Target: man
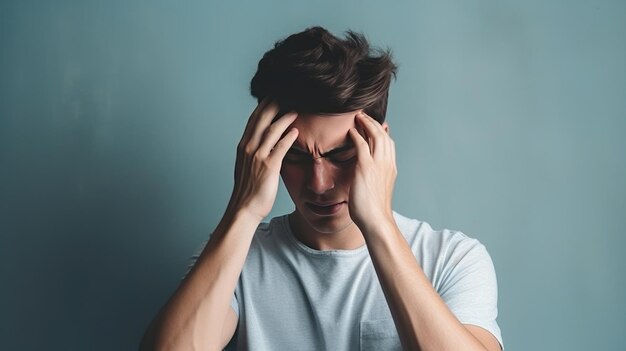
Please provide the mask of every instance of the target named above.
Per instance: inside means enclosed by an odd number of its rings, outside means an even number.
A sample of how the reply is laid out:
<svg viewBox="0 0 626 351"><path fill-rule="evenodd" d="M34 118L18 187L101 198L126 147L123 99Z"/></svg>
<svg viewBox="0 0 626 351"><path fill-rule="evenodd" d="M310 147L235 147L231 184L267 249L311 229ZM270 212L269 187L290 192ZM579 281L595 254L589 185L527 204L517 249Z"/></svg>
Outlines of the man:
<svg viewBox="0 0 626 351"><path fill-rule="evenodd" d="M173 350L216 350L224 348L270 350L501 350L501 337L497 322L497 286L493 265L484 245L456 231L435 231L426 223L406 218L392 210L392 195L396 174L395 147L385 118L389 86L396 69L388 52L370 50L364 36L349 31L346 40L336 38L323 28L313 27L280 41L263 56L250 88L259 103L249 119L238 148L233 192L223 217L180 286L154 320L142 340L142 349ZM295 205L295 212L261 223L272 208L277 192L280 175Z"/></svg>

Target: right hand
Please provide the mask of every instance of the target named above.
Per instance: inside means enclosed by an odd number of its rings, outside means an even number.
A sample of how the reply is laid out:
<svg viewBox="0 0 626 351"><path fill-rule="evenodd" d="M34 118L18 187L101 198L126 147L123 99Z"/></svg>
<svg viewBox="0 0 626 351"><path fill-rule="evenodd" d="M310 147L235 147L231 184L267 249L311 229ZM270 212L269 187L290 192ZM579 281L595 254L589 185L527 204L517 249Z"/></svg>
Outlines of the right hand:
<svg viewBox="0 0 626 351"><path fill-rule="evenodd" d="M285 155L298 136L298 130L293 128L284 133L297 117L297 113L292 111L272 122L279 111L279 105L266 96L258 105L249 118L241 140L238 145L234 177L234 188L226 211L232 215L239 211L243 211L252 216L260 222L269 214L276 198L282 161Z"/></svg>

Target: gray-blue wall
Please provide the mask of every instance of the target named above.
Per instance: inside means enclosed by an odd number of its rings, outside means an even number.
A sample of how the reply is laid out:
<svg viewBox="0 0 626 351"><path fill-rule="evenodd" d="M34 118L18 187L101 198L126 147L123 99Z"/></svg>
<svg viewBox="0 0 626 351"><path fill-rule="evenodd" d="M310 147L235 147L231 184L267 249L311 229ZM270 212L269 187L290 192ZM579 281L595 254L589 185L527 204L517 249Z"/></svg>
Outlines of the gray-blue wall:
<svg viewBox="0 0 626 351"><path fill-rule="evenodd" d="M51 2L1 1L0 11L0 350L135 350L145 326L176 287L191 255L221 217L231 189L234 149L255 102L248 94L249 81L262 54L278 39L317 23L340 35L346 28L365 32L374 44L391 47L401 68L390 95L389 121L398 149L399 174L394 207L403 214L430 222L434 227L459 229L484 242L494 259L499 281L499 321L508 350L617 350L626 348L625 260L626 190L626 2L622 1L265 1L232 2L168 1L59 1ZM293 208L283 189L272 214L280 214Z"/></svg>

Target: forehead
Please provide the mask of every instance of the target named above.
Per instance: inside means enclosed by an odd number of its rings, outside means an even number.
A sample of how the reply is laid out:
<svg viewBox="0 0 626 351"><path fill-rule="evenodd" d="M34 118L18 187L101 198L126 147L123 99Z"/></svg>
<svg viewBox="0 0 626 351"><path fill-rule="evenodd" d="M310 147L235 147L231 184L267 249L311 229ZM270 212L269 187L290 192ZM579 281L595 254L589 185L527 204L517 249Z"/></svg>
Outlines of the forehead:
<svg viewBox="0 0 626 351"><path fill-rule="evenodd" d="M298 129L299 134L295 144L304 148L319 148L323 149L336 146L342 143L349 138L348 133L349 129L355 126L355 116L358 111L338 114L299 114L292 126Z"/></svg>

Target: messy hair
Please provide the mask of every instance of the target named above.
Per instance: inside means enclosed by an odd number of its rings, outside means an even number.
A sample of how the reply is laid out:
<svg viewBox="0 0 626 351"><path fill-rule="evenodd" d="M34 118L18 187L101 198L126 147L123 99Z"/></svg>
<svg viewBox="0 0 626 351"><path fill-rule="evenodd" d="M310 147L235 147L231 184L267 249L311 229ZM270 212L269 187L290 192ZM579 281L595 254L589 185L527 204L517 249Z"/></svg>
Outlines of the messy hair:
<svg viewBox="0 0 626 351"><path fill-rule="evenodd" d="M266 52L258 64L258 69L251 81L251 93L259 102L269 96L277 101L282 113L293 110L303 113L328 114L348 112L361 109L381 123L385 120L387 107L388 93L392 75L395 79L397 67L393 62L390 50L371 48L365 37L348 29L345 40L339 39L321 27L312 27L275 42L274 48Z"/></svg>

